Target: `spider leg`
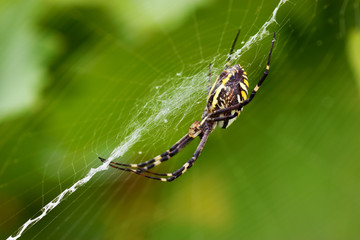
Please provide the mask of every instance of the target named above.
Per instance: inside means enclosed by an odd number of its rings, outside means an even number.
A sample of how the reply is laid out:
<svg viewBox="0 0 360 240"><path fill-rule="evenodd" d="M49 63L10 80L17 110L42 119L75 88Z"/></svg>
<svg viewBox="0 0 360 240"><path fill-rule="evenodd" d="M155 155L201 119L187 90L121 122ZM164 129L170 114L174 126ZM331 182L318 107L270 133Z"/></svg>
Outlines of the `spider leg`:
<svg viewBox="0 0 360 240"><path fill-rule="evenodd" d="M214 122L218 121L229 120L236 117L240 115L241 111L242 110L239 110L237 111L233 114L231 115L218 117L212 118L207 118L207 121L214 121Z"/></svg>
<svg viewBox="0 0 360 240"><path fill-rule="evenodd" d="M147 173L152 175L163 176L167 176L167 173L158 173L146 170L145 168L140 168L134 169L121 167L114 165L110 163L109 166L110 166L116 169L124 171L132 172L139 175L147 177L145 176L148 176L143 173Z"/></svg>
<svg viewBox="0 0 360 240"><path fill-rule="evenodd" d="M160 157L162 158L155 161L155 162L147 166L140 168L137 169L137 172L147 172L151 174L165 176L165 175L149 172L148 170L154 167L159 165L165 161L166 161L175 155L179 152L191 142L194 138L194 137L187 136L189 137L184 142L180 144L170 152L169 153L168 155Z"/></svg>
<svg viewBox="0 0 360 240"><path fill-rule="evenodd" d="M108 165L116 169L120 170L134 173L142 176L146 176L147 175L143 174L145 172L149 174L157 175L162 176L166 176L166 174L162 174L156 173L149 171L146 170L141 168L137 169L125 168L114 165L112 165L111 163Z"/></svg>
<svg viewBox="0 0 360 240"><path fill-rule="evenodd" d="M211 130L206 130L203 135L199 144L192 158L185 163L182 167L172 173L166 173L162 174L158 173L151 173L151 174L163 176L167 176L169 178L165 178L155 177L147 175L133 171L132 172L137 174L151 179L156 180L167 182L170 182L176 179L186 172L189 168L191 168L199 156L202 151L210 133L211 133Z"/></svg>
<svg viewBox="0 0 360 240"><path fill-rule="evenodd" d="M231 47L229 55L226 61L226 66L230 66L231 55L233 54L233 51L235 47L238 37L240 33L240 29L239 29L234 40L232 44L232 47Z"/></svg>
<svg viewBox="0 0 360 240"><path fill-rule="evenodd" d="M236 104L226 108L222 108L214 111L214 112L209 113L204 119L210 119L208 118L214 115L221 114L219 113L231 112L233 110L237 109L241 109L242 105L242 103L237 103L239 104Z"/></svg>
<svg viewBox="0 0 360 240"><path fill-rule="evenodd" d="M192 138L187 134L183 137L168 150L165 152L145 162L137 164L126 164L115 162L114 161L110 162L111 166L114 165L135 168L142 168L150 164L155 164L155 162L160 163L169 159L177 153L190 142L193 138ZM106 159L99 157L99 159L103 162L107 161L106 160ZM177 147L182 146L181 149ZM185 143L184 147L182 145Z"/></svg>
<svg viewBox="0 0 360 240"><path fill-rule="evenodd" d="M182 141L179 145L176 144L171 148L166 152L158 156L161 156L161 158L155 161L151 164L147 166L143 167L138 167L135 169L119 167L116 165L124 166L119 163L115 162L110 162L109 166L120 170L133 172L137 174L142 175L141 173L144 172L155 175L164 176L168 176L165 174L161 174L148 171L150 169L156 166L169 159L180 151L194 139L194 137L189 137L191 136L187 135L183 138L178 142L178 144L181 140L185 139L185 141ZM101 158L101 161L105 162L105 159ZM184 138L187 136L188 136L188 138ZM170 151L172 148L174 150ZM155 158L152 159L156 159L156 156ZM176 145L178 146L174 147ZM164 154L168 153L167 154L167 155Z"/></svg>
<svg viewBox="0 0 360 240"><path fill-rule="evenodd" d="M271 48L268 56L268 60L267 63L266 68L262 76L259 81L250 95L251 96L240 105L244 106L247 105L254 97L257 92L266 78L268 74L270 67L270 61L273 48L275 40L275 33L274 31L272 42Z"/></svg>

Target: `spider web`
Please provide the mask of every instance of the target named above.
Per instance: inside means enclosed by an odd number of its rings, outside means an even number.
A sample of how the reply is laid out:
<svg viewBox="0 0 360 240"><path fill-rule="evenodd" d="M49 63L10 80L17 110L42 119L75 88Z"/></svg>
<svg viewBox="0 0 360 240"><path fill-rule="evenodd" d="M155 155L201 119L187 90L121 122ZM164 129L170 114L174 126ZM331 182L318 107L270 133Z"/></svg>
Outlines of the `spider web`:
<svg viewBox="0 0 360 240"><path fill-rule="evenodd" d="M14 188L14 192L2 205L16 210L7 214L3 226L12 223L4 236L10 239L27 238L60 238L151 239L168 238L174 232L180 233L177 238L208 238L212 228L229 230L226 226L231 213L227 205L231 200L218 197L228 191L226 182L217 182L216 175L219 179L224 172L218 174L205 164L196 164L198 171L179 183L164 185L122 172L108 170L108 162L114 160L126 163L145 161L165 150L183 135L194 120L199 120L205 103L207 86L208 64L212 63L212 81L222 70L232 41L237 29L241 28L240 39L231 60L245 66L253 87L263 71L270 46L272 32L276 31L277 35L274 52L283 52L281 56L273 56L272 66L276 63L275 72L279 73L287 58L286 47L293 48L301 42L295 36L303 36L310 31L312 37L318 36L313 32L313 21L324 13L332 2L300 2L282 0L276 1L209 3L201 1L185 6L180 5L174 8L185 13L180 16L162 1L154 1L152 6L136 1L144 9L141 13L130 4L121 7L132 10L128 17L125 13L117 19L108 8L102 18L92 18L97 6L68 8L66 1L57 1L62 6L59 12L55 1L52 6L55 12L65 13L74 21L88 29L81 32L79 42L87 38L88 34L98 36L74 47L66 46L75 53L61 60L66 64L50 66L56 79L46 90L50 102L44 102L39 116L18 122L17 126L6 132L10 136L23 132L15 142L4 143L2 149L10 149L1 169L2 176L7 176L2 184L4 189ZM232 133L214 133L215 141L207 143L206 149L219 149L223 154L213 151L214 156L205 155L209 160L207 164L217 166L228 150L236 148L238 143L225 148L226 143L240 133L249 136L251 131L242 129L237 133L232 125ZM201 215L193 214L190 223L202 222L201 230L190 229L191 236L182 234L181 229L188 227L184 221L173 217L177 212L164 212L161 206L168 210L182 205L185 193L202 203L188 208ZM338 16L339 36L351 33L356 37L358 33L348 25L350 13L359 26L359 1L343 1ZM196 146L192 145L177 159L160 167L159 172L168 172L180 167ZM257 98L276 100L273 93L285 91L284 84L271 88L272 83L265 83L268 93L262 89ZM255 119L255 113L262 111L263 116L272 111L267 104L250 104L249 119ZM255 203L243 202L244 207L256 208L265 215L270 213L264 201L256 200ZM237 178L238 184L245 179L244 191L256 184L245 180L250 177L240 169L231 176ZM300 33L293 33L298 26L292 26L297 18L308 18ZM258 236L267 236L278 226L268 223ZM292 139L287 145L299 152L302 148ZM138 14L152 20L144 24L133 17ZM250 191L253 200L260 199L267 192L258 193ZM305 43L299 47L298 56L311 43L305 38ZM56 26L63 24L62 14L53 18ZM41 151L32 152L30 141L35 141ZM32 186L20 186L33 176L35 180ZM197 194L196 180L203 184L201 195ZM249 126L255 128L259 124L266 124L261 120L254 120ZM114 26L107 26L107 13L113 18ZM241 138L241 149L252 147ZM108 161L102 165L96 156L106 157ZM321 60L323 69L331 58L328 54L328 59ZM233 227L227 237L238 236ZM204 211L198 211L202 205L212 207ZM299 103L303 93L297 96L293 103ZM235 168L236 163L227 163L226 168ZM164 224L164 215L169 217L169 225ZM26 163L26 159L39 159L34 163ZM317 46L324 44L323 38L318 39ZM52 38L49 48L58 43ZM349 152L358 156L354 146ZM55 125L57 119L61 119L65 123ZM171 203L167 203L167 195L172 195ZM284 122L279 115L274 121ZM257 156L264 160L265 153ZM285 75L284 79L290 79L292 75ZM130 20L131 24L119 24ZM54 123L54 126L40 127ZM261 138L254 139L261 143ZM41 141L34 140L40 136Z"/></svg>

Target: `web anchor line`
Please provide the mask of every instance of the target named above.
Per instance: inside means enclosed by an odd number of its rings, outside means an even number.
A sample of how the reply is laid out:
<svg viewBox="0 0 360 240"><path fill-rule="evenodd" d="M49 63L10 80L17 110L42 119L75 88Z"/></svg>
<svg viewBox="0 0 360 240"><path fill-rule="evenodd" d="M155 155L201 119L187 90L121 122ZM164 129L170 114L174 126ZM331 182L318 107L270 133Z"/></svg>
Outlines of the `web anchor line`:
<svg viewBox="0 0 360 240"><path fill-rule="evenodd" d="M120 144L117 148L115 148L110 157L103 164L96 168L91 168L89 172L82 178L75 183L70 187L66 189L41 209L41 214L34 218L28 220L18 229L14 235L8 237L7 240L15 240L21 237L23 233L38 222L43 218L51 211L56 207L64 200L76 191L80 187L84 185L90 181L94 175L99 172L107 170L110 162L114 159L123 155L135 142L142 134L142 132L136 130L126 137L125 141ZM245 43L243 47L238 50L230 56L232 60L237 59L245 52L250 49L251 45L255 43L260 41L270 33L267 30L268 26L275 22L276 24L276 16L278 11L280 7L289 0L280 0L278 4L273 11L271 16L269 20L263 24L256 34L249 38L249 40ZM148 120L156 120L159 115ZM147 121L145 124L146 125L150 124ZM142 128L143 131L146 128Z"/></svg>

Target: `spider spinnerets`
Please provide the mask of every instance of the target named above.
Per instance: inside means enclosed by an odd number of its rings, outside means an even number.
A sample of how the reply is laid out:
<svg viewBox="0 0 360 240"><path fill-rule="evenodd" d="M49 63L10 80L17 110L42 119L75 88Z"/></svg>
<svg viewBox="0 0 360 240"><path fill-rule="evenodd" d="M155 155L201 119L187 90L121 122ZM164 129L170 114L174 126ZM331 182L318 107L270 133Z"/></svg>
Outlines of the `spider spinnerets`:
<svg viewBox="0 0 360 240"><path fill-rule="evenodd" d="M124 171L130 172L152 179L166 182L170 182L176 179L183 174L190 168L191 168L199 156L207 140L210 133L218 126L222 128L227 128L240 114L244 107L252 100L267 76L270 68L270 60L275 40L275 33L274 33L266 67L264 73L255 87L248 97L249 84L247 74L243 68L238 63L230 68L230 62L232 54L240 32L239 30L233 42L225 68L208 91L207 103L200 122L196 121L189 127L189 132L176 143L167 151L145 162L137 164L125 164L112 161L108 164L114 168ZM190 143L195 137L200 137L200 142L195 152L191 158L177 170L171 173L156 173L149 170L174 156ZM211 64L209 64L209 83L211 80ZM106 159L99 157L103 163Z"/></svg>

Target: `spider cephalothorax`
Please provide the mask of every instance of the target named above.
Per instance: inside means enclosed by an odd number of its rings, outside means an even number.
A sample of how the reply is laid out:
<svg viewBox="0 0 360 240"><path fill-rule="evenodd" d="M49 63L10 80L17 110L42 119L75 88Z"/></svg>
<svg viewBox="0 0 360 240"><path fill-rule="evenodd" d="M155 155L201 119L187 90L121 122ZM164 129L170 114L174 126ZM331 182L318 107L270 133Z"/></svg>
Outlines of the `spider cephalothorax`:
<svg viewBox="0 0 360 240"><path fill-rule="evenodd" d="M207 140L210 133L218 126L225 128L229 127L232 122L237 118L243 109L254 97L256 93L267 76L269 71L270 60L275 40L275 33L274 33L266 67L264 73L248 98L248 90L249 86L247 74L243 68L238 63L231 67L229 64L239 34L239 30L232 45L225 69L216 80L212 87L208 89L207 103L200 122L196 121L189 127L189 132L168 150L152 159L142 163L136 164L125 164L111 161L109 165L114 168L121 170L130 172L152 179L169 182L174 180L187 171L194 163L199 156ZM191 159L186 162L181 168L171 173L160 173L150 172L149 170L165 161L169 159L180 151L197 137L201 139L197 148ZM209 64L209 83L211 79L211 64ZM106 159L99 157L105 163Z"/></svg>

